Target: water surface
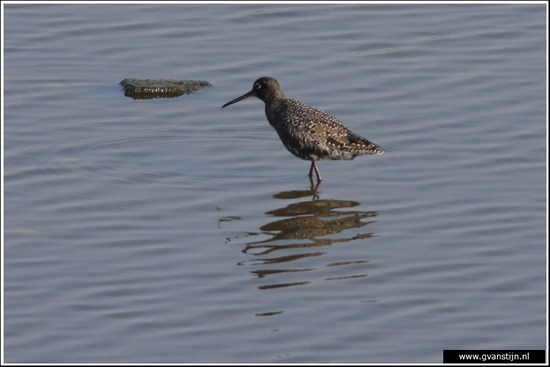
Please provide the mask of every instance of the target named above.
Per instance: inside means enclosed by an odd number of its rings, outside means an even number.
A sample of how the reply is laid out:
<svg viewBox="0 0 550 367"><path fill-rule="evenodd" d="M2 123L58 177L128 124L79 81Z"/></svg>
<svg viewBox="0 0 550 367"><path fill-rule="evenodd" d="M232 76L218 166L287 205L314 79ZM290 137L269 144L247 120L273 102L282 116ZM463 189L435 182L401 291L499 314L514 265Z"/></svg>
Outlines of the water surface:
<svg viewBox="0 0 550 367"><path fill-rule="evenodd" d="M4 4L4 350L7 363L292 362L441 363L443 349L546 349L546 136L546 6L541 4L467 5L309 5L275 4L208 5ZM313 188L307 177L310 164L288 154L265 119L262 102L251 98L221 110L222 104L249 91L254 80L265 75L277 78L286 95L335 115L353 131L382 146L383 155L319 164L324 181ZM124 78L208 80L213 86L176 99L135 100L125 97L118 83Z"/></svg>

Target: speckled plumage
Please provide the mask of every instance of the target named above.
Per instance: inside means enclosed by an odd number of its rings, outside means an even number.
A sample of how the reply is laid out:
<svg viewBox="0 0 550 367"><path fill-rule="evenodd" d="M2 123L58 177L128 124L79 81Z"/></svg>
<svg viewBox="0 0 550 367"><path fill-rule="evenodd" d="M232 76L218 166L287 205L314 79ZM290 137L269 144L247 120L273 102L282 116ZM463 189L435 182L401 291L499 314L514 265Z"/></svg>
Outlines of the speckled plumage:
<svg viewBox="0 0 550 367"><path fill-rule="evenodd" d="M337 160L341 159L350 160L360 155L367 154L383 154L379 146L355 134L336 118L322 111L306 105L298 101L286 98L275 79L268 77L262 77L254 82L252 91L225 104L222 108L246 98L254 96L259 98L265 102L265 113L270 124L277 132L284 146L292 153L301 159L313 161L309 174L311 178L314 168L320 182L321 176L314 161L321 160Z"/></svg>

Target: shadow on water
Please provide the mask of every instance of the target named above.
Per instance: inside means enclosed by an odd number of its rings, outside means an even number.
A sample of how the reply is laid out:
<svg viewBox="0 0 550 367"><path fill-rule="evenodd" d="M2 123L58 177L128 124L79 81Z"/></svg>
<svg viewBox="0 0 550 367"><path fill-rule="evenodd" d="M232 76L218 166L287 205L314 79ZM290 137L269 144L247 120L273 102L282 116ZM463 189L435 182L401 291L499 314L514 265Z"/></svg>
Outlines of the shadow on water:
<svg viewBox="0 0 550 367"><path fill-rule="evenodd" d="M361 205L357 201L347 200L321 199L317 191L317 187L312 185L310 190L285 191L272 196L276 200L293 201L279 208L265 212L268 222L260 227L260 232L252 232L227 241L238 240L243 247L242 252L249 256L236 265L260 267L249 272L261 280L271 279L270 283L259 285L259 289L264 290L311 284L311 279L305 276L306 272L311 272L320 268L337 267L367 263L367 260L356 259L340 261L322 261L322 257L330 253L330 245L355 241L362 245L368 239L376 235L372 232L364 231L364 227L372 223L377 215L377 211L361 211L352 209ZM338 274L333 277L325 277L324 281L357 278L367 276L364 266L355 266L352 270L361 274ZM247 241L253 237L258 239L258 236L268 238L263 240ZM353 229L363 228L363 233L359 233ZM330 259L336 258L333 253ZM295 202L303 198L309 199ZM240 242L244 238L246 242Z"/></svg>

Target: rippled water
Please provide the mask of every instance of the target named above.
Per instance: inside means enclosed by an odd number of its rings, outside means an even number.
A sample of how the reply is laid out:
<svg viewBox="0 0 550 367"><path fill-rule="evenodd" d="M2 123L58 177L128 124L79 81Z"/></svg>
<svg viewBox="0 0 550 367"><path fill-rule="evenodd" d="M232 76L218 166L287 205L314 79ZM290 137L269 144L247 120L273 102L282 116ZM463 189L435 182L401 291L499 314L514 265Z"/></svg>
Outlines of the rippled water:
<svg viewBox="0 0 550 367"><path fill-rule="evenodd" d="M542 349L546 348L546 180L547 174L546 5L304 5L282 4L208 5L21 5L3 3L4 11L4 362L142 362L420 362L441 363L443 349ZM277 78L286 95L335 115L353 131L382 146L384 155L318 164L324 180L317 188L308 181L309 163L289 155L266 120L261 100L249 99L221 110L222 104L249 91L255 78L266 75ZM118 83L125 78L207 80L212 86L176 99L135 100L125 97Z"/></svg>

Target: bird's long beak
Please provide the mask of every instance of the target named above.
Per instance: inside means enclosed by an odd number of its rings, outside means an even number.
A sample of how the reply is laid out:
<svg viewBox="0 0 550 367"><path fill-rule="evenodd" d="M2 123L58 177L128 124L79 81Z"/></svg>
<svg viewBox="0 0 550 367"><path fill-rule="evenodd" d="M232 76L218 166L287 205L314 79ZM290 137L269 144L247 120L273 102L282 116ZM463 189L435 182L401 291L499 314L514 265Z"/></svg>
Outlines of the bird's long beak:
<svg viewBox="0 0 550 367"><path fill-rule="evenodd" d="M255 96L254 95L253 91L251 91L235 99L228 102L221 107L223 108L227 106L230 105L247 98L251 97Z"/></svg>

